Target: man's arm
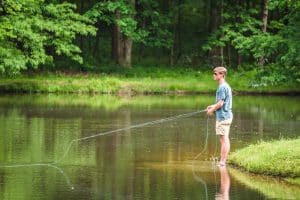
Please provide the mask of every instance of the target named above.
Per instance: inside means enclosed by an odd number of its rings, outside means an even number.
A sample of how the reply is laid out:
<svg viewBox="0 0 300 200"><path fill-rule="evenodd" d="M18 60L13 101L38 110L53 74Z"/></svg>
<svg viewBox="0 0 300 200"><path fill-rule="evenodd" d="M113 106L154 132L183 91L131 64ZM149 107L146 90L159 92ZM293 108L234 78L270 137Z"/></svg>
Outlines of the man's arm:
<svg viewBox="0 0 300 200"><path fill-rule="evenodd" d="M214 112L223 106L224 102L224 100L222 99L220 100L215 104L208 106L206 110L207 110L207 115L211 116L211 114L212 116Z"/></svg>

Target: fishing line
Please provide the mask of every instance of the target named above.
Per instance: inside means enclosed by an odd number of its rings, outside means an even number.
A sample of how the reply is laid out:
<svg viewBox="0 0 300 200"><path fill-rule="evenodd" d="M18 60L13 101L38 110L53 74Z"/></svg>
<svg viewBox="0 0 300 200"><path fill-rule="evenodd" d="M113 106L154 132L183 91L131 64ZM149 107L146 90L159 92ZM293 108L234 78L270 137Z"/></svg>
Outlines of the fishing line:
<svg viewBox="0 0 300 200"><path fill-rule="evenodd" d="M206 128L206 134L205 143L203 148L200 153L195 156L192 163L192 170L194 179L202 183L205 189L206 199L208 199L207 185L205 181L200 176L196 174L194 166L195 166L195 161L203 154L205 150L207 150L208 135L209 133L208 129L209 121L209 116L207 117ZM217 136L215 139L215 148L214 153L212 158L210 158L210 161L212 161L212 167L214 171L214 175L215 181L216 182L215 170L215 166L218 161L218 157L216 157L217 147Z"/></svg>
<svg viewBox="0 0 300 200"><path fill-rule="evenodd" d="M54 162L54 164L60 163L66 156L68 153L73 144L76 142L82 141L98 137L112 134L128 130L138 128L147 126L152 125L160 124L166 122L171 121L182 118L187 117L189 117L206 111L206 109L202 110L200 110L193 112L182 114L161 119L143 123L130 126L123 128L113 130L105 132L98 133L93 135L76 139L72 140L69 144L67 148L62 157Z"/></svg>
<svg viewBox="0 0 300 200"><path fill-rule="evenodd" d="M207 148L208 134L208 129L209 117L207 117L206 128L206 135L205 144L203 148L200 153L196 155L193 159L192 164L192 171L194 179L202 183L205 189L205 194L207 200L208 198L208 194L207 185L205 181L200 177L202 176L197 175L195 172L194 165L195 167L195 162L203 153Z"/></svg>
<svg viewBox="0 0 300 200"><path fill-rule="evenodd" d="M61 168L57 167L56 164L60 163L66 156L73 144L76 142L82 141L94 138L101 136L108 135L136 128L138 128L151 125L159 124L170 121L186 117L189 117L206 111L206 109L202 110L200 110L193 112L182 114L161 119L143 123L130 126L123 128L113 130L105 132L98 133L91 136L84 137L72 140L69 144L65 152L61 158L51 163L44 163L26 164L6 165L0 165L0 167L5 168L29 167L39 166L43 166L55 168L57 170L62 174L66 181L66 182L71 189L74 189L68 177ZM206 189L206 195L207 193L207 187ZM206 143L207 145L207 140Z"/></svg>
<svg viewBox="0 0 300 200"><path fill-rule="evenodd" d="M59 171L63 176L69 188L71 188L73 190L74 188L69 179L69 178L62 169L52 164L42 163L37 163L33 164L24 164L8 165L0 166L0 167L5 168L10 168L27 167L33 167L37 166L42 167L50 167L55 169Z"/></svg>

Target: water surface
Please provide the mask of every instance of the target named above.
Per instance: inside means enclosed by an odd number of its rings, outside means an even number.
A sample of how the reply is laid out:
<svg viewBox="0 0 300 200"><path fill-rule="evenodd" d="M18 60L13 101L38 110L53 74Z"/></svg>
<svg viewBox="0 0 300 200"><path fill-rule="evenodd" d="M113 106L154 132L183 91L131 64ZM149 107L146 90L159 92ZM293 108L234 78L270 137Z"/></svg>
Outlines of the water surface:
<svg viewBox="0 0 300 200"><path fill-rule="evenodd" d="M214 96L139 96L129 98L110 96L58 95L1 95L0 103L0 199L223 199L256 199L283 198L296 199L299 195L300 188L286 183L280 180L267 180L263 178L258 183L255 178L240 178L251 175L240 174L229 168L221 170L214 165L213 160L219 153L219 145L214 133L214 118L209 118L203 113L163 123L128 130L78 141L77 139L150 121L204 109L208 105L214 102ZM299 97L285 97L235 96L234 101L234 119L230 134L232 151L261 140L268 140L299 137L300 123L300 114ZM271 185L277 181L282 187L275 188L277 196L270 196L266 190L259 190L265 185ZM251 180L261 187L252 187L246 180Z"/></svg>

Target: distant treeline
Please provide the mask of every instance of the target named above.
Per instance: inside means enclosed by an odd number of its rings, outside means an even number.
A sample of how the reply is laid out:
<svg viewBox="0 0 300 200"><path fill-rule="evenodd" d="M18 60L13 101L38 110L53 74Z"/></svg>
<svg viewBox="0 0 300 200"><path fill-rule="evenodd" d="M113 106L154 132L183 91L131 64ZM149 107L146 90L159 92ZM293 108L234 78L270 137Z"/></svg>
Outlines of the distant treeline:
<svg viewBox="0 0 300 200"><path fill-rule="evenodd" d="M133 65L180 66L200 69L206 66L224 65L233 68L256 69L270 79L279 82L288 80L299 81L300 51L300 0L294 0L141 0L63 0L1 0L0 5L0 71L4 74L14 74L24 71L38 68L49 69L95 71L103 66L120 66L129 68Z"/></svg>

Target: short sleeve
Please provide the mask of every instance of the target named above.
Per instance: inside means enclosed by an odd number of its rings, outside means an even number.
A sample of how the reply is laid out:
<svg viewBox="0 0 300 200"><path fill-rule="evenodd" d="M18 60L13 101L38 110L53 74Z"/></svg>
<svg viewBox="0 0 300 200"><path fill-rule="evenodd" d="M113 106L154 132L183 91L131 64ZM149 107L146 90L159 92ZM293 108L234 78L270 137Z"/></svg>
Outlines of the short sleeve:
<svg viewBox="0 0 300 200"><path fill-rule="evenodd" d="M226 96L226 88L224 87L220 87L217 92L217 102L220 100L225 100Z"/></svg>

